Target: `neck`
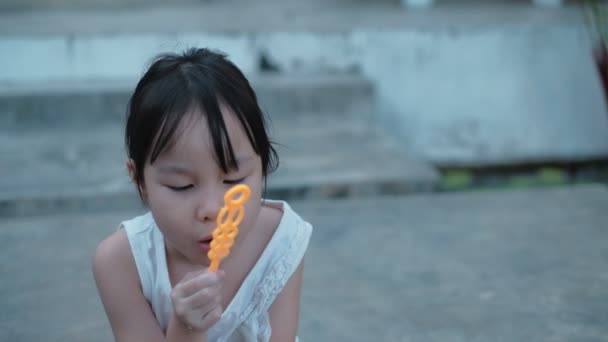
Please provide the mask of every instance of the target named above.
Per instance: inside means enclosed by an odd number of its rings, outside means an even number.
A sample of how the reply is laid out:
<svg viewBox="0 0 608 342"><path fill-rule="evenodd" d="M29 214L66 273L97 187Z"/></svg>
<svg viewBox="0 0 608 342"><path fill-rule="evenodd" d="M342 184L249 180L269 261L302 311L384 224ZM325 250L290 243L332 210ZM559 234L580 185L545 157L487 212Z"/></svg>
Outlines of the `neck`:
<svg viewBox="0 0 608 342"><path fill-rule="evenodd" d="M181 268L186 268L191 269L202 270L207 267L208 261L205 256L205 260L203 263L199 260L193 260L188 258L188 257L172 246L165 241L165 250L167 262L168 265L172 265Z"/></svg>

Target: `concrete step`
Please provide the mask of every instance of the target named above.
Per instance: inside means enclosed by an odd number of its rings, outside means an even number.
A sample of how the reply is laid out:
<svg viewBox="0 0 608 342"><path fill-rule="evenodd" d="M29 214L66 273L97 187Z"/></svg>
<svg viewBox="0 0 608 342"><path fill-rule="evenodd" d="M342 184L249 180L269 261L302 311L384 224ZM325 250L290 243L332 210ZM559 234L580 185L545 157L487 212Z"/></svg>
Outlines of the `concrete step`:
<svg viewBox="0 0 608 342"><path fill-rule="evenodd" d="M135 86L135 81L119 80L66 80L58 81L6 83L0 85L0 129L5 130L75 126L86 126L104 124L120 124L124 122L127 104ZM262 108L270 116L276 119L291 118L300 115L313 115L330 112L343 119L369 119L374 104L373 89L371 82L360 75L352 74L313 74L301 75L297 74L285 75L273 73L251 75L250 81L255 90Z"/></svg>
<svg viewBox="0 0 608 342"><path fill-rule="evenodd" d="M11 51L0 55L0 84L45 83L60 80L75 82L95 80L136 79L146 62L159 51L180 49L188 45L208 46L226 51L243 70L252 75L261 71L261 60L267 61L283 74L318 74L359 72L373 83L378 105L375 117L414 152L437 165L487 167L504 164L604 159L608 158L608 119L604 93L593 58L593 46L580 8L574 5L552 10L535 8L526 1L437 1L438 6L428 11L407 11L397 1L385 2L353 1L352 5L326 6L321 1L309 6L293 1L285 5L252 2L237 6L218 0L195 6L135 7L112 10L73 10L8 12L0 13L0 51Z"/></svg>
<svg viewBox="0 0 608 342"><path fill-rule="evenodd" d="M136 193L126 174L121 124L104 124L80 128L36 129L7 132L0 136L0 163L4 177L0 178L0 216L36 215L63 212L82 212L129 208L136 208L140 206ZM269 178L267 196L286 199L303 198L328 198L375 195L386 193L405 193L434 190L438 180L438 173L432 166L410 155L392 139L364 121L344 120L332 113L304 115L286 120L277 119L273 121L271 134L280 145L281 167Z"/></svg>
<svg viewBox="0 0 608 342"><path fill-rule="evenodd" d="M496 191L292 202L292 207L315 226L307 256L303 285L299 334L302 341L408 341L425 342L498 341L603 341L608 334L608 282L606 242L608 238L608 190L604 185L519 191ZM90 265L95 246L124 220L141 212L136 211L0 219L0 301L0 340L26 342L112 341L112 335L95 287ZM366 319L352 319L364 313Z"/></svg>

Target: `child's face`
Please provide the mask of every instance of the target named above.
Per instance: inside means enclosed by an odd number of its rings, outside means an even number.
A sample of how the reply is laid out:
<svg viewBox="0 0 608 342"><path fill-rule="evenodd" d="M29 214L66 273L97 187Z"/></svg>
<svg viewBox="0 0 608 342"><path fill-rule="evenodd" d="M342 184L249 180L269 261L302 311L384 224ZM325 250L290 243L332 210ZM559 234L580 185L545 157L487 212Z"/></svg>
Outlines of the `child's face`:
<svg viewBox="0 0 608 342"><path fill-rule="evenodd" d="M184 257L189 262L198 264L209 265L206 243L200 244L201 239L209 239L216 225L216 218L223 204L223 198L226 191L235 184L242 183L248 185L251 190L251 196L245 206L245 217L239 228L239 232L233 248L238 248L256 222L261 206L261 194L263 181L261 159L254 151L243 128L234 114L226 106L220 106L239 169L225 174L216 162L213 145L206 119L199 111L185 118L177 131L178 137L174 145L158 157L154 164L147 164L144 168L144 185L142 192L153 215L166 240L168 252Z"/></svg>

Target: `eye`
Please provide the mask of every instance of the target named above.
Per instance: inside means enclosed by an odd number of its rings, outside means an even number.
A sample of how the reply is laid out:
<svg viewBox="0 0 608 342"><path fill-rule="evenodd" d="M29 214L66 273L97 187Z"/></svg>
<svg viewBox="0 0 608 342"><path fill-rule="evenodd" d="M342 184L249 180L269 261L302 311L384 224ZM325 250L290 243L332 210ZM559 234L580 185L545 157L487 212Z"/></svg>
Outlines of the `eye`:
<svg viewBox="0 0 608 342"><path fill-rule="evenodd" d="M170 186L167 185L167 189L168 188L174 191L178 192L182 192L188 190L194 186L191 184L188 185L180 187Z"/></svg>
<svg viewBox="0 0 608 342"><path fill-rule="evenodd" d="M223 183L229 185L235 185L241 183L246 179L244 178L240 178L242 179L231 180L227 180L229 179L224 180Z"/></svg>

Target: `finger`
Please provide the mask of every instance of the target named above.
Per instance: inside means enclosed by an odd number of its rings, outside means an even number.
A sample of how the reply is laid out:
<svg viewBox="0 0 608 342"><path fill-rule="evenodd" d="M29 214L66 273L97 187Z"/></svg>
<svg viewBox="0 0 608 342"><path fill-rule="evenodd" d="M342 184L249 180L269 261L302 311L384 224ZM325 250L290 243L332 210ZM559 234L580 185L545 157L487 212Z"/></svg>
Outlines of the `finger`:
<svg viewBox="0 0 608 342"><path fill-rule="evenodd" d="M206 318L211 314L211 318L218 313L213 314L211 313L219 309L220 317L222 312L220 303L214 301L207 304L207 305L202 308L195 308L197 309L189 308L187 309L183 316L186 322L191 325L200 328Z"/></svg>
<svg viewBox="0 0 608 342"><path fill-rule="evenodd" d="M199 326L200 326L202 330L207 330L220 320L222 315L223 311L222 307L219 305L215 305L213 309L204 315Z"/></svg>
<svg viewBox="0 0 608 342"><path fill-rule="evenodd" d="M185 282L207 272L211 273L215 273L222 280L225 276L225 271L221 270L216 270L218 271L214 272L209 271L209 268L204 268L199 270L186 273L185 276L178 282Z"/></svg>
<svg viewBox="0 0 608 342"><path fill-rule="evenodd" d="M188 320L195 323L199 323L203 316L214 309L213 308L221 304L222 300L221 287L217 286L212 286L200 290L191 296L187 297L180 296L179 294L172 293L172 301L175 312L181 317L190 317Z"/></svg>
<svg viewBox="0 0 608 342"><path fill-rule="evenodd" d="M185 300L188 306L197 309L204 307L211 303L219 304L221 300L221 286L216 285L199 290L199 291L194 294L186 298Z"/></svg>
<svg viewBox="0 0 608 342"><path fill-rule="evenodd" d="M181 281L177 283L172 291L172 297L176 300L182 300L188 297L197 292L198 289L196 283L191 282L203 274L204 273L198 272L189 272L183 277Z"/></svg>
<svg viewBox="0 0 608 342"><path fill-rule="evenodd" d="M190 279L192 279L205 271L206 270L201 270L199 271L195 271L186 273L182 279L181 278L180 282L184 282Z"/></svg>
<svg viewBox="0 0 608 342"><path fill-rule="evenodd" d="M193 278L189 279L182 283L178 283L180 293L185 297L191 296L200 290L208 287L219 286L221 283L221 281L217 274L210 272L206 272L199 274Z"/></svg>

